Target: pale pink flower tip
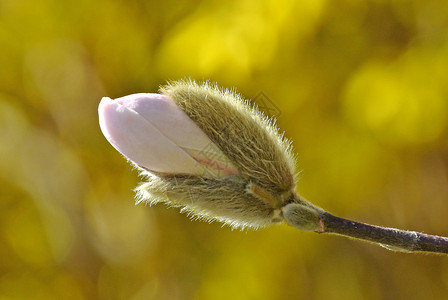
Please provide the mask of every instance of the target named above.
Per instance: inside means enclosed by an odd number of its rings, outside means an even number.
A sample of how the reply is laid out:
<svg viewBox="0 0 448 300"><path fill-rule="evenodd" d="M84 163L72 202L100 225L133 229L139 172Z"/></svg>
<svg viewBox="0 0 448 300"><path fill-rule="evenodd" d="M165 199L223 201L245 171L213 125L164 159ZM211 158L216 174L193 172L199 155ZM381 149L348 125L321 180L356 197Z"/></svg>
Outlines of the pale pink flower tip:
<svg viewBox="0 0 448 300"><path fill-rule="evenodd" d="M99 107L99 119L101 130L108 141L121 153L135 164L149 171L168 174L185 174L202 175L207 174L220 177L239 174L238 171L219 149L213 143L201 129L170 99L163 95L152 93L138 93L113 100L107 97L102 98Z"/></svg>

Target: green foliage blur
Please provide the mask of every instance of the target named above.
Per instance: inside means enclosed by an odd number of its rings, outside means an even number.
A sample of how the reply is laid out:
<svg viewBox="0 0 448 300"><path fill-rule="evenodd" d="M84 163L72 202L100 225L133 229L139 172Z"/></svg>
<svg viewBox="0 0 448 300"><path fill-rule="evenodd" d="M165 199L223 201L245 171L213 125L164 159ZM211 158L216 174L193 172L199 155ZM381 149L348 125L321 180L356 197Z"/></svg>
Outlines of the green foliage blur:
<svg viewBox="0 0 448 300"><path fill-rule="evenodd" d="M340 1L318 0L146 1L0 0L0 299L444 299L448 291L448 262L446 257L409 255L390 252L380 247L338 237L301 232L284 224L255 231L233 231L216 223L195 222L175 209L134 205L132 189L140 182L136 171L107 143L98 126L97 107L102 96L118 97L137 92L154 92L168 80L187 78L210 80L253 99L261 92L280 109L278 124L293 141L301 172L298 190L305 198L339 216L376 224L448 236L448 2L441 0L400 0Z"/></svg>

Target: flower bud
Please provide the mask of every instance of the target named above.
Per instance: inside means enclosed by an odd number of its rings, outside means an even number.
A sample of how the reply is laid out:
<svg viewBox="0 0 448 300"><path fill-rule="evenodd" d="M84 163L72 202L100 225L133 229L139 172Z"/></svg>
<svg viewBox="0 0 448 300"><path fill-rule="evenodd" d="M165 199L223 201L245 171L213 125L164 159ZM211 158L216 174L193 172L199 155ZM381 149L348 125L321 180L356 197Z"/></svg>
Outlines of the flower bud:
<svg viewBox="0 0 448 300"><path fill-rule="evenodd" d="M104 134L111 144L131 161L140 167L147 180L136 188L138 202L158 203L164 202L198 218L221 221L234 227L259 227L283 221L282 208L289 203L299 201L299 197L295 191L295 161L291 152L290 143L279 134L273 120L267 118L237 94L228 90L224 91L207 83L200 85L192 81L178 81L161 88L160 94L136 94L113 100L104 97L99 106L100 125Z"/></svg>

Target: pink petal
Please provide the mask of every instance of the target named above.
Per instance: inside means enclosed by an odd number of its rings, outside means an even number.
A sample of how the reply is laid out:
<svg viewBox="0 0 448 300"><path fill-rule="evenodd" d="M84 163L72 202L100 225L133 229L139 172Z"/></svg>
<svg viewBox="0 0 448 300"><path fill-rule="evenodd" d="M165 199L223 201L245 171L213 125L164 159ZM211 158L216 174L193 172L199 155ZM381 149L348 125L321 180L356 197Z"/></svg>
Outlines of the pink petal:
<svg viewBox="0 0 448 300"><path fill-rule="evenodd" d="M165 173L190 173L197 174L204 171L196 161L160 132L160 131L134 111L109 98L104 97L101 101L99 108L100 127L107 140L122 154L138 165L153 171Z"/></svg>
<svg viewBox="0 0 448 300"><path fill-rule="evenodd" d="M165 96L157 94L145 94L141 93L127 96L113 100L109 98L103 98L99 106L100 126L104 134L111 144L120 152L138 165L157 172L170 173L204 174L204 166L215 175L220 176L238 174L238 171L197 125L171 100Z"/></svg>

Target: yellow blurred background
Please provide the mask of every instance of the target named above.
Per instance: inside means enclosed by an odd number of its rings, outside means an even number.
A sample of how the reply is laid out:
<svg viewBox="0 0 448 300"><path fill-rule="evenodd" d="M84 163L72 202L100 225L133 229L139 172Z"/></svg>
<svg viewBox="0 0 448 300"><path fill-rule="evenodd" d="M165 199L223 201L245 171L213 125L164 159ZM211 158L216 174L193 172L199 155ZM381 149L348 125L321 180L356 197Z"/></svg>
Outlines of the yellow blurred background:
<svg viewBox="0 0 448 300"><path fill-rule="evenodd" d="M376 224L448 236L448 3L443 0L379 0L363 1L295 0L174 1L0 0L0 299L444 299L448 291L448 257L398 254L377 246L333 236L302 232L284 225L253 231L234 231L219 224L193 221L176 210L158 206L134 205L133 191L140 178L104 138L98 126L97 107L102 95L114 98L137 92L153 92L168 80L189 77L199 80L210 79L227 88L234 87L248 99L262 93L280 109L279 125L294 142L301 174L298 191L310 201L339 216Z"/></svg>

